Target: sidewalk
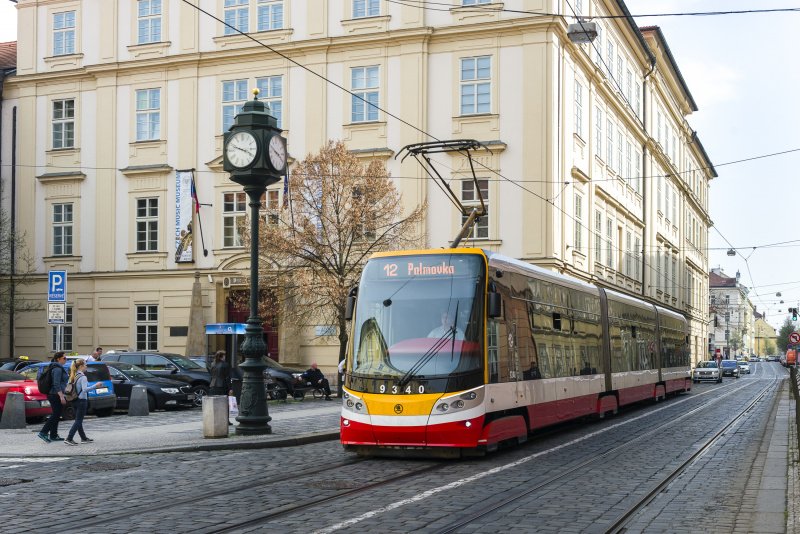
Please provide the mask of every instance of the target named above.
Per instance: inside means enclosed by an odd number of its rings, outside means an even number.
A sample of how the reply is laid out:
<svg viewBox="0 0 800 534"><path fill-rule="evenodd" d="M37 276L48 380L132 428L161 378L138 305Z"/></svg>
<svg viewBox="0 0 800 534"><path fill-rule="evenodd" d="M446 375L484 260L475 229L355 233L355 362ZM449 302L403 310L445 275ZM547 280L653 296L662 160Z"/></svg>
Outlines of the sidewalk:
<svg viewBox="0 0 800 534"><path fill-rule="evenodd" d="M0 458L65 457L93 454L119 454L282 447L338 439L339 435L339 417L341 405L336 398L333 402L307 399L302 401L269 402L268 407L272 434L259 436L239 436L235 434L235 425L230 428L229 438L203 438L202 410L198 409L152 413L148 416L132 417L122 412L106 418L88 417L84 421L84 428L88 436L94 439L94 443L70 447L61 442L45 443L36 436L43 424L28 425L26 429L0 430ZM63 420L59 425L59 435L66 438L72 422Z"/></svg>

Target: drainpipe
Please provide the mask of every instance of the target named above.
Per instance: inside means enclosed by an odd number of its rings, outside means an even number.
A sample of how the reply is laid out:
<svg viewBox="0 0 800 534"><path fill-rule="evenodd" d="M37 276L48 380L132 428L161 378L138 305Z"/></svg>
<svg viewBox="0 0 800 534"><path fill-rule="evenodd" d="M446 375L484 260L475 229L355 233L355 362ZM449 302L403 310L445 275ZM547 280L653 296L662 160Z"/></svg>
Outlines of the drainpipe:
<svg viewBox="0 0 800 534"><path fill-rule="evenodd" d="M16 148L17 140L17 107L14 106L12 112L12 129L11 182L11 197L10 202L11 208L10 221L11 229L10 272L10 300L9 323L9 356L14 357L15 337L15 331L14 312L16 304L15 299L15 281L14 276L16 268L16 245L14 236L16 236L16 161L17 150Z"/></svg>
<svg viewBox="0 0 800 534"><path fill-rule="evenodd" d="M641 292L643 297L647 297L646 292L647 285L645 281L649 276L647 273L647 249L649 227L647 223L647 206L649 181L643 178L651 175L646 166L647 158L647 141L645 141L642 152L642 163L641 167L643 171L642 184L643 210L643 220L645 224L645 230L642 237L642 256L641 260L642 276L642 283ZM647 114L648 109L647 104L647 79L653 72L656 66L656 60L651 56L651 69L644 75L642 86L642 122L645 133L649 138Z"/></svg>

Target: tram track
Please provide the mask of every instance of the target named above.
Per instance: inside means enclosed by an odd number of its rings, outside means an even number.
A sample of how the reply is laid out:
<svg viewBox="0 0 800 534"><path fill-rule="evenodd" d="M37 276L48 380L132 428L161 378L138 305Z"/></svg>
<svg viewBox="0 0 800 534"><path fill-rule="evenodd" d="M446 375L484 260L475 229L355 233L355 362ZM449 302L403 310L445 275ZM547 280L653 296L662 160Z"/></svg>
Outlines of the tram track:
<svg viewBox="0 0 800 534"><path fill-rule="evenodd" d="M460 528L479 520L519 501L529 495L542 491L591 465L619 454L625 449L654 434L664 430L664 426L659 426L600 454L589 457L565 470L529 487L488 503L484 506L435 531L436 534L446 534L457 532ZM609 526L598 527L597 533L607 534L624 532L624 526L636 513L644 508L674 480L684 472L698 458L713 448L726 432L748 414L748 412L778 384L779 380L775 378L755 396L753 400L735 417L709 438L693 453L687 459L665 476L646 493L622 513L616 516ZM673 426L694 415L701 410L708 408L709 404L703 404L669 421L666 426ZM746 386L741 386L713 400L719 402Z"/></svg>

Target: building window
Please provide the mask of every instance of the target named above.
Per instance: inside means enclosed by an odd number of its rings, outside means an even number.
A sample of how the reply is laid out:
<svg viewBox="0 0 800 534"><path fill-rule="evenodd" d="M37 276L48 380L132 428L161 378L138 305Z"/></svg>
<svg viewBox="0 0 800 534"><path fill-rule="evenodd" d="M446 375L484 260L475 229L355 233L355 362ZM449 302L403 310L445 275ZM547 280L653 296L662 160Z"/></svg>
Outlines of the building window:
<svg viewBox="0 0 800 534"><path fill-rule="evenodd" d="M246 194L243 192L225 193L223 197L223 247L242 247L242 239L239 230L239 226L245 217L247 205Z"/></svg>
<svg viewBox="0 0 800 534"><path fill-rule="evenodd" d="M158 305L150 304L152 305L136 305L136 346L137 350L152 351L158 350Z"/></svg>
<svg viewBox="0 0 800 534"><path fill-rule="evenodd" d="M628 104L630 107L632 104L632 95L633 75L630 69L626 69L626 74L625 93Z"/></svg>
<svg viewBox="0 0 800 534"><path fill-rule="evenodd" d="M282 99L283 93L282 86L283 76L271 76L256 79L256 86L259 90L259 100L267 103L270 109L270 114L277 119L277 124L278 128L282 128Z"/></svg>
<svg viewBox="0 0 800 534"><path fill-rule="evenodd" d="M461 115L485 113L491 113L491 56L486 56L479 57L461 58L461 64L460 79L461 83L460 92L461 97L460 108Z"/></svg>
<svg viewBox="0 0 800 534"><path fill-rule="evenodd" d="M353 0L353 18L358 18L378 16L380 15L380 0Z"/></svg>
<svg viewBox="0 0 800 534"><path fill-rule="evenodd" d="M224 0L224 20L225 24L224 31L224 35L236 34L240 32L245 33L249 32L249 0Z"/></svg>
<svg viewBox="0 0 800 534"><path fill-rule="evenodd" d="M607 119L607 145L606 164L613 169L613 165L614 161L613 159L614 153L614 126L613 122L609 119Z"/></svg>
<svg viewBox="0 0 800 534"><path fill-rule="evenodd" d="M633 178L632 171L633 167L632 156L632 145L630 141L626 139L626 153L625 174L627 183L630 187L634 187L633 182Z"/></svg>
<svg viewBox="0 0 800 534"><path fill-rule="evenodd" d="M625 270L624 274L627 276L631 276L633 272L633 259L631 247L632 245L632 236L629 230L626 232L625 251Z"/></svg>
<svg viewBox="0 0 800 534"><path fill-rule="evenodd" d="M607 72L609 77L613 77L613 71L615 52L615 46L610 34L607 43Z"/></svg>
<svg viewBox="0 0 800 534"><path fill-rule="evenodd" d="M162 0L138 0L138 44L161 42L161 32L162 22L161 18L162 12Z"/></svg>
<svg viewBox="0 0 800 534"><path fill-rule="evenodd" d="M575 132L578 136L583 136L582 126L583 124L583 97L582 99L583 88L580 83L576 82L575 85L575 100L574 104Z"/></svg>
<svg viewBox="0 0 800 534"><path fill-rule="evenodd" d="M602 258L601 254L602 246L602 214L599 210L595 212L595 261L598 263L602 263Z"/></svg>
<svg viewBox="0 0 800 534"><path fill-rule="evenodd" d="M279 211L280 205L279 201L280 193L278 190L267 190L263 198L262 203L263 208L265 209L266 215L265 219L267 224L271 224L275 225L279 223Z"/></svg>
<svg viewBox="0 0 800 534"><path fill-rule="evenodd" d="M136 223L136 252L152 252L158 250L158 198L137 198Z"/></svg>
<svg viewBox="0 0 800 534"><path fill-rule="evenodd" d="M616 165L616 170L618 174L622 174L623 165L624 135L623 137L622 127L617 130L617 142Z"/></svg>
<svg viewBox="0 0 800 534"><path fill-rule="evenodd" d="M677 260L673 255L672 262L672 294L673 298L678 296L678 277L677 264Z"/></svg>
<svg viewBox="0 0 800 534"><path fill-rule="evenodd" d="M600 107L596 105L595 132L595 155L602 158L602 137L603 113Z"/></svg>
<svg viewBox="0 0 800 534"><path fill-rule="evenodd" d="M51 350L54 351L60 351L59 350L68 352L73 350L73 306L65 306L65 321L61 328L62 336L60 348L58 342L58 325L51 325Z"/></svg>
<svg viewBox="0 0 800 534"><path fill-rule="evenodd" d="M609 268L613 268L613 219L610 217L606 217L606 237L607 241L606 246L606 264Z"/></svg>
<svg viewBox="0 0 800 534"><path fill-rule="evenodd" d="M75 31L76 11L66 11L68 12L54 13L53 32L53 56L75 54Z"/></svg>
<svg viewBox="0 0 800 534"><path fill-rule="evenodd" d="M641 182L642 178L641 174L642 164L642 154L638 149L634 153L634 188L637 193L641 193Z"/></svg>
<svg viewBox="0 0 800 534"><path fill-rule="evenodd" d="M641 87L641 83L637 81L635 84L634 101L634 108L637 116L641 116L641 94L642 90Z"/></svg>
<svg viewBox="0 0 800 534"><path fill-rule="evenodd" d="M275 30L283 28L283 0L259 0L257 15L257 31L263 31Z"/></svg>
<svg viewBox="0 0 800 534"><path fill-rule="evenodd" d="M223 132L227 132L233 124L235 116L240 112L248 97L248 81L245 79L238 80L224 81L222 85L222 122Z"/></svg>
<svg viewBox="0 0 800 534"><path fill-rule="evenodd" d="M160 89L145 89L136 91L136 141L156 140L160 139Z"/></svg>
<svg viewBox="0 0 800 534"><path fill-rule="evenodd" d="M353 93L352 100L352 105L351 122L357 122L378 121L379 91L379 66L371 66L369 67L359 67L351 69L351 89Z"/></svg>
<svg viewBox="0 0 800 534"><path fill-rule="evenodd" d="M53 256L70 256L73 252L73 203L53 204Z"/></svg>
<svg viewBox="0 0 800 534"><path fill-rule="evenodd" d="M582 198L579 194L575 194L574 201L575 205L574 210L575 227L574 244L575 249L582 252L583 237Z"/></svg>
<svg viewBox="0 0 800 534"><path fill-rule="evenodd" d="M471 237L477 239L489 239L488 217L489 201L489 192L488 187L489 181L486 179L477 179L480 194L483 200L487 212L477 220L472 229ZM476 207L480 206L480 200L476 191L474 179L462 180L462 202L465 207ZM468 216L462 214L461 222L462 226L466 221Z"/></svg>
<svg viewBox="0 0 800 534"><path fill-rule="evenodd" d="M52 125L53 149L74 148L74 133L75 103L74 99L54 100L53 102Z"/></svg>
<svg viewBox="0 0 800 534"><path fill-rule="evenodd" d="M634 240L634 275L636 280L641 281L641 274L640 270L641 262L641 251L640 238L637 236Z"/></svg>

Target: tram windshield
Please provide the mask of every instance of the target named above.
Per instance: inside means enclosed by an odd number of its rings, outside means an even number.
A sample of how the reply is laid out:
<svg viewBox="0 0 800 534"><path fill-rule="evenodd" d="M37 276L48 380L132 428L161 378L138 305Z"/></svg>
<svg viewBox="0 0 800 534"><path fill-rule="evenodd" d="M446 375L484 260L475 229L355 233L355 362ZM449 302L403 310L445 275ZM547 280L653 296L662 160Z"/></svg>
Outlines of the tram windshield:
<svg viewBox="0 0 800 534"><path fill-rule="evenodd" d="M409 383L414 382L414 391L444 391L449 386L440 383L437 387L432 381L475 375L482 370L483 306L485 287L485 264L482 256L466 254L436 254L371 259L365 268L360 285L355 319L352 376L355 381L383 379L403 388ZM428 388L422 381L434 387Z"/></svg>

